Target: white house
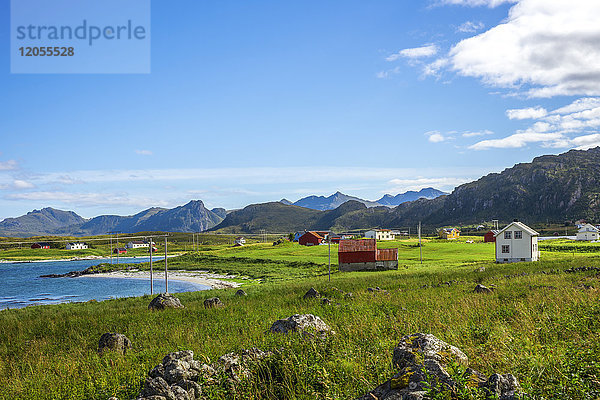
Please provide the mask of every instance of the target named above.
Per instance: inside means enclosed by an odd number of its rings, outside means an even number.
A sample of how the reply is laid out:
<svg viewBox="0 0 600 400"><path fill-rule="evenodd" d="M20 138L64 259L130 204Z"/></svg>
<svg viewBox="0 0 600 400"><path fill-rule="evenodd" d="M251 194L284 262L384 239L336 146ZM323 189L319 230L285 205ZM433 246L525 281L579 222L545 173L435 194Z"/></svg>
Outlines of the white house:
<svg viewBox="0 0 600 400"><path fill-rule="evenodd" d="M131 241L127 244L127 248L133 249L138 248L149 248L150 246L149 242L145 241Z"/></svg>
<svg viewBox="0 0 600 400"><path fill-rule="evenodd" d="M89 248L87 247L89 246L85 243L77 242L67 243L66 248L68 250L81 250Z"/></svg>
<svg viewBox="0 0 600 400"><path fill-rule="evenodd" d="M584 224L579 230L577 234L577 240L587 241L598 240L600 237L600 230L596 227L590 224Z"/></svg>
<svg viewBox="0 0 600 400"><path fill-rule="evenodd" d="M388 229L377 229L375 230L370 230L366 232L365 231L364 237L368 239L385 240L393 240L395 239L395 235Z"/></svg>
<svg viewBox="0 0 600 400"><path fill-rule="evenodd" d="M525 261L539 261L538 239L539 233L519 221L514 221L499 231L494 235L496 239L496 262L503 263Z"/></svg>

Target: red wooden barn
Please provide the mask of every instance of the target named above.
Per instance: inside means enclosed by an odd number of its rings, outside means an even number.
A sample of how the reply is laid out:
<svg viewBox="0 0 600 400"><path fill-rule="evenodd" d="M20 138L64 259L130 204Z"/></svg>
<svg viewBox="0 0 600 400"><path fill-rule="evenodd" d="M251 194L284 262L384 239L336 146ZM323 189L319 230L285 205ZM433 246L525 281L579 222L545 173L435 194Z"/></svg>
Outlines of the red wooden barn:
<svg viewBox="0 0 600 400"><path fill-rule="evenodd" d="M127 249L125 248L115 248L113 251L114 254L120 254L127 253Z"/></svg>
<svg viewBox="0 0 600 400"><path fill-rule="evenodd" d="M377 244L375 239L364 239L362 240L341 240L338 249L338 256L339 270L344 271L373 270L377 270L398 269L398 248L386 249L377 250Z"/></svg>
<svg viewBox="0 0 600 400"><path fill-rule="evenodd" d="M489 230L484 236L484 242L494 242L496 241L495 236L495 234L499 231L497 230Z"/></svg>
<svg viewBox="0 0 600 400"><path fill-rule="evenodd" d="M318 245L324 242L324 237L319 234L319 233L312 231L308 231L298 239L298 243L301 245L310 246L314 245Z"/></svg>

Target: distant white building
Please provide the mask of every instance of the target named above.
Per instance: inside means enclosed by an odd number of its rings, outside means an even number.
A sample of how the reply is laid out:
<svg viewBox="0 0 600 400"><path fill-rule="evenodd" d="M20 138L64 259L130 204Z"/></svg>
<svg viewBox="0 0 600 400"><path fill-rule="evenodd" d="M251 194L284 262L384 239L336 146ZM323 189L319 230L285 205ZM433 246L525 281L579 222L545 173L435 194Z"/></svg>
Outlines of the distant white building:
<svg viewBox="0 0 600 400"><path fill-rule="evenodd" d="M246 242L245 238L243 237L237 237L234 242L234 245L237 246L243 246Z"/></svg>
<svg viewBox="0 0 600 400"><path fill-rule="evenodd" d="M66 248L68 250L79 250L88 249L88 245L86 243L78 242L67 243Z"/></svg>
<svg viewBox="0 0 600 400"><path fill-rule="evenodd" d="M496 262L502 263L526 261L539 261L538 239L539 233L529 227L521 222L516 221L511 223L499 231L494 235L496 239Z"/></svg>
<svg viewBox="0 0 600 400"><path fill-rule="evenodd" d="M149 242L145 241L130 241L127 245L126 247L131 249L140 248L149 248L150 246Z"/></svg>
<svg viewBox="0 0 600 400"><path fill-rule="evenodd" d="M375 230L370 230L366 232L365 233L364 237L368 239L385 240L393 240L395 239L395 235L388 229L377 229Z"/></svg>
<svg viewBox="0 0 600 400"><path fill-rule="evenodd" d="M598 240L600 237L600 230L596 227L590 224L584 224L579 230L576 238L577 240L586 241Z"/></svg>

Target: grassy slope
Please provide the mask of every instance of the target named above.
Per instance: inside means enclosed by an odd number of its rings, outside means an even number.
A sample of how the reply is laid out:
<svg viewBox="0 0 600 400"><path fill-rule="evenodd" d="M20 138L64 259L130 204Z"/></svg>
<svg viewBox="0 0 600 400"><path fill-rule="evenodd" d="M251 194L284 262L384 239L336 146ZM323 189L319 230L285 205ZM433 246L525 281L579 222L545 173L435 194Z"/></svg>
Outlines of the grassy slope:
<svg viewBox="0 0 600 400"><path fill-rule="evenodd" d="M600 376L599 359L600 295L595 289L585 289L581 285L600 286L596 273L543 273L583 265L600 267L600 257L592 254L543 253L543 262L496 265L490 262L464 263L473 259L473 248L488 254L487 245L432 242L425 244L433 254L434 243L450 258L446 264L427 262L422 268L414 262L408 269L375 273L335 273L330 285L323 276L250 286L246 298L235 298L232 291L214 291L179 294L187 309L154 313L146 310L150 297L122 299L97 303L40 306L0 312L0 398L79 399L104 399L113 394L122 399L134 398L148 371L168 352L184 349L193 349L198 359L214 359L227 352L254 346L266 349L283 348L287 355L275 371L281 380L275 388L256 380L247 384L262 389L262 398L352 398L384 381L392 374L391 351L401 336L415 332L429 332L459 347L469 356L474 367L485 373L513 372L533 398L587 398L598 397L600 386L594 376ZM265 333L274 320L305 311L321 316L338 333L331 340L316 344L302 340L298 335L284 336ZM100 334L111 331L126 333L134 343L135 349L125 356L108 355L100 356L95 352ZM354 300L332 295L341 306L321 306L318 301L303 301L300 296L311 286L327 293L333 286L355 293ZM202 300L217 295L228 305L223 309L204 310ZM471 293L477 282L499 288L491 295ZM209 398L229 398L221 388L208 389ZM390 293L367 293L366 288L377 286ZM258 248L245 248L246 256L265 250ZM309 249L319 258L326 246ZM238 398L252 398L260 395L247 393ZM274 257L281 257L278 249L271 247ZM434 287L449 280L453 282L450 286ZM473 272L479 266L486 266L485 272ZM287 265L274 263L272 269ZM405 254L415 254L410 247Z"/></svg>

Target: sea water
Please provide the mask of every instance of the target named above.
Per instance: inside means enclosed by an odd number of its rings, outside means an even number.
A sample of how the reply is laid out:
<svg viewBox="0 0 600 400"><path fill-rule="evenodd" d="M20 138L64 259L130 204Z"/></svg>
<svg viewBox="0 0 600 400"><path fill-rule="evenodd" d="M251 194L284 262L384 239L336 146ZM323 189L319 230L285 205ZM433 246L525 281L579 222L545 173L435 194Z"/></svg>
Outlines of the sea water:
<svg viewBox="0 0 600 400"><path fill-rule="evenodd" d="M96 260L8 263L0 263L0 310L8 308L20 308L33 305L88 301L94 299L98 301L121 297L139 296L150 293L150 278L131 278L93 277L85 276L74 278L40 278L40 275L55 274L61 274L73 271L79 271L108 260ZM169 292L173 293L211 289L207 286L169 279ZM165 292L164 271L155 270L154 282L154 293ZM122 257L119 262L128 263L138 263L150 260L142 257L132 258Z"/></svg>

